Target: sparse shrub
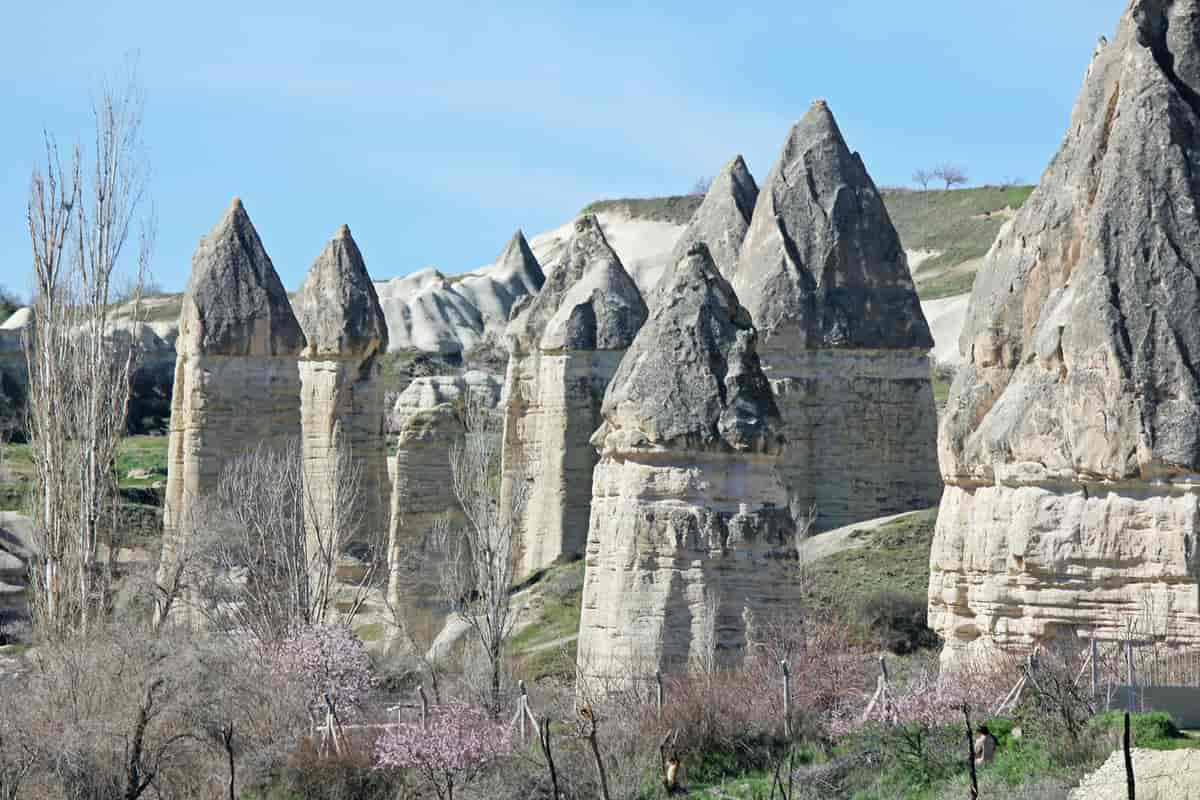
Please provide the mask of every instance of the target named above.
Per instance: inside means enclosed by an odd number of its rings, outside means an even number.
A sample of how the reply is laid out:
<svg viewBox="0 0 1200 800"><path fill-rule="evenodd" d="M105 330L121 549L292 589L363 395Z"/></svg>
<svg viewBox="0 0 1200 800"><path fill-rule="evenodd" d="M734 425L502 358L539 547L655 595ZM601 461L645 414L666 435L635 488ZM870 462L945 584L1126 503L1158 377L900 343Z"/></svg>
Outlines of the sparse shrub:
<svg viewBox="0 0 1200 800"><path fill-rule="evenodd" d="M307 742L288 759L279 776L265 792L265 798L321 798L325 800L392 800L398 796L398 790L407 776L402 772L385 773L376 769L373 756L373 745L365 745L352 738L341 754L316 755L311 742Z"/></svg>
<svg viewBox="0 0 1200 800"><path fill-rule="evenodd" d="M883 648L897 655L904 655L923 648L932 648L938 645L937 635L927 627L928 600L922 596L885 590L869 594L861 600L857 609L857 620Z"/></svg>

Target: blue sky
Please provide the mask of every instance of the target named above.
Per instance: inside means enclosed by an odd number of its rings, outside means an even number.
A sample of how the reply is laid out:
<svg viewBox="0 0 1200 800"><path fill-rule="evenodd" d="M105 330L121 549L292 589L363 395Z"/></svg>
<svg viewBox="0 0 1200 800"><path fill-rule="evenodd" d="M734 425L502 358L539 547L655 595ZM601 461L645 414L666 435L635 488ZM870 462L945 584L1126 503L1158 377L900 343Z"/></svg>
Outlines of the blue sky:
<svg viewBox="0 0 1200 800"><path fill-rule="evenodd" d="M383 279L432 265L453 273L491 261L517 226L532 234L560 224L595 198L682 193L741 151L758 179L765 176L791 123L817 98L825 98L879 185L907 183L914 168L947 161L965 165L976 184L1016 177L1035 182L1061 139L1096 38L1112 32L1127 0L1011 0L998 4L958 0L731 3L508 3L207 0L203 3L8 1L3 11L6 31L0 65L0 284L25 292L29 259L23 204L43 125L67 142L88 130L91 93L135 49L147 95L145 136L153 170L150 189L159 225L154 275L167 290L185 286L195 244L236 194L242 197L287 287L294 288L337 225L348 222L375 278Z"/></svg>

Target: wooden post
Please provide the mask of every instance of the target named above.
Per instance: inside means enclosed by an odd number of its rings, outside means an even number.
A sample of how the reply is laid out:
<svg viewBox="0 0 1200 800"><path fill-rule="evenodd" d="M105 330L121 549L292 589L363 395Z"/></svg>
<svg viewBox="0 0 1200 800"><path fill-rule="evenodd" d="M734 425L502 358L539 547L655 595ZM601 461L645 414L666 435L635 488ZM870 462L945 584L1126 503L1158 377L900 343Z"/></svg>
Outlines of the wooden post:
<svg viewBox="0 0 1200 800"><path fill-rule="evenodd" d="M655 671L656 691L656 707L657 719L661 721L663 713L664 703L664 686L661 671Z"/></svg>
<svg viewBox="0 0 1200 800"><path fill-rule="evenodd" d="M968 748L968 762L970 782L969 796L970 800L978 800L979 796L975 760L974 742L973 733L969 712L969 707L965 702L962 707L966 724L966 732Z"/></svg>
<svg viewBox="0 0 1200 800"><path fill-rule="evenodd" d="M1134 668L1134 650L1132 640L1127 640L1126 645L1127 676L1128 690L1128 710L1133 711L1136 707L1136 676Z"/></svg>
<svg viewBox="0 0 1200 800"><path fill-rule="evenodd" d="M1135 781L1132 761L1131 750L1130 713L1127 710L1124 715L1124 725L1123 746L1127 788L1127 794L1128 800L1135 800Z"/></svg>
<svg viewBox="0 0 1200 800"><path fill-rule="evenodd" d="M1090 672L1091 696L1093 703L1097 695L1098 677L1098 649L1096 639L1092 636L1090 642Z"/></svg>
<svg viewBox="0 0 1200 800"><path fill-rule="evenodd" d="M791 715L791 690L790 669L786 659L781 659L781 666L783 678L783 701L784 731L785 737L790 739L792 734Z"/></svg>
<svg viewBox="0 0 1200 800"><path fill-rule="evenodd" d="M423 685L418 685L418 692L420 707L420 723L422 731L428 731L428 700Z"/></svg>
<svg viewBox="0 0 1200 800"><path fill-rule="evenodd" d="M518 714L519 718L519 722L520 738L523 745L527 744L528 740L527 718L528 712L528 701L526 685L524 680L519 680L518 685L520 694L518 702L519 706Z"/></svg>

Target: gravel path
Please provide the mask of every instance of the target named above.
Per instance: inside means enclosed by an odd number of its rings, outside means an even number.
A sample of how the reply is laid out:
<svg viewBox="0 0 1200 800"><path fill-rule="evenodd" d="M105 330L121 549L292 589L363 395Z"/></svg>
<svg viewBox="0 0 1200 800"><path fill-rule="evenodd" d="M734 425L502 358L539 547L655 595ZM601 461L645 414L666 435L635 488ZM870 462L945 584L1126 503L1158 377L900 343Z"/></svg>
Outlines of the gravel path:
<svg viewBox="0 0 1200 800"><path fill-rule="evenodd" d="M1137 800L1200 800L1200 750L1155 751L1136 748L1132 751ZM1079 787L1070 794L1071 800L1125 800L1127 794L1123 752L1118 750L1096 771L1084 778Z"/></svg>

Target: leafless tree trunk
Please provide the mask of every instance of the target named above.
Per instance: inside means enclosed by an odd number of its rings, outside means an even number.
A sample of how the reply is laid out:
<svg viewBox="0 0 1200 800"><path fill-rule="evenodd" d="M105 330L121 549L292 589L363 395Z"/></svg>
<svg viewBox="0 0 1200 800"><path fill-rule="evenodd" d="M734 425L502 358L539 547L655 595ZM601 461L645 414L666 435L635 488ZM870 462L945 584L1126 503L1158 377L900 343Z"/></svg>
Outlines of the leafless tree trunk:
<svg viewBox="0 0 1200 800"><path fill-rule="evenodd" d="M222 472L215 493L196 504L195 519L189 521L199 534L195 552L187 556L191 584L200 588L199 611L217 626L247 631L264 643L276 642L297 624L324 624L336 618L346 623L358 613L377 581L386 553L386 531L368 531L369 541L355 542L363 550L366 567L357 579L339 581L337 572L344 538L361 527L361 470L343 440L331 458L328 483L318 493L305 478L300 442L294 438L276 449L263 444L231 461Z"/></svg>
<svg viewBox="0 0 1200 800"><path fill-rule="evenodd" d="M464 441L451 450L451 468L454 494L463 511L465 522L461 528L452 527L448 516L439 520L434 536L443 542L442 551L447 554L442 577L443 595L470 628L488 663L489 672L488 707L495 719L500 716L505 649L513 628L511 592L516 570L517 520L521 519L528 494L528 484L524 481L515 481L509 508L503 508L500 499L501 449L501 419L485 401L473 395L468 398L463 412L466 431Z"/></svg>
<svg viewBox="0 0 1200 800"><path fill-rule="evenodd" d="M132 68L127 85L117 89L105 87L95 108L94 150L85 158L83 147L74 147L68 167L63 164L52 136L46 135L46 165L32 174L26 220L33 253L33 326L25 342L30 384L27 413L34 466L34 521L39 553L33 569L34 620L47 634L59 636L86 629L96 609L104 607L107 581L97 568L98 548L106 541L110 547L117 507L116 453L126 427L131 380L136 360L136 340L117 335L112 318L114 285L127 263L133 276L135 317L140 289L148 268L153 223L142 222L136 257L126 259L126 248L141 211L147 172L140 134L143 95Z"/></svg>

